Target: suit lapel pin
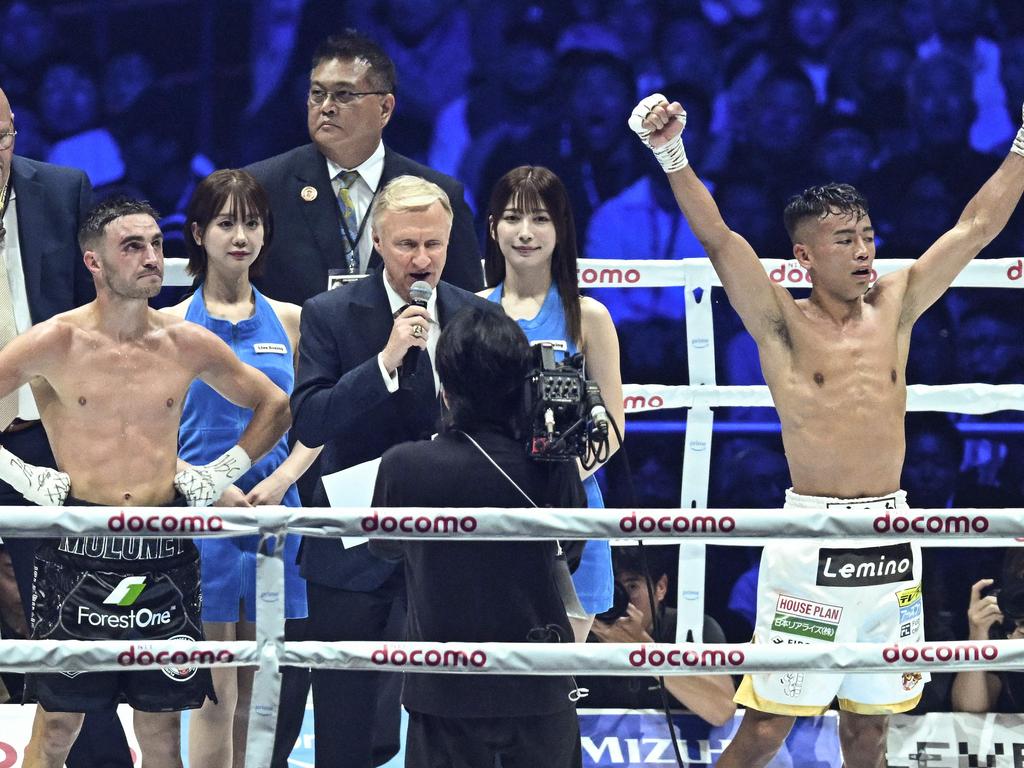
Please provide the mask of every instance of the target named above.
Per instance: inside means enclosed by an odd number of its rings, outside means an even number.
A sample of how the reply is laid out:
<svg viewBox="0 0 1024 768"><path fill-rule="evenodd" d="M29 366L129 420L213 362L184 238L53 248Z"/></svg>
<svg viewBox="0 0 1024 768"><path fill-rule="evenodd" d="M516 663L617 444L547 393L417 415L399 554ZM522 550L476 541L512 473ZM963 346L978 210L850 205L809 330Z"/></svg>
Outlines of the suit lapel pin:
<svg viewBox="0 0 1024 768"><path fill-rule="evenodd" d="M311 186L304 186L300 192L300 195L303 200L307 202L313 202L317 197L318 193L315 187Z"/></svg>

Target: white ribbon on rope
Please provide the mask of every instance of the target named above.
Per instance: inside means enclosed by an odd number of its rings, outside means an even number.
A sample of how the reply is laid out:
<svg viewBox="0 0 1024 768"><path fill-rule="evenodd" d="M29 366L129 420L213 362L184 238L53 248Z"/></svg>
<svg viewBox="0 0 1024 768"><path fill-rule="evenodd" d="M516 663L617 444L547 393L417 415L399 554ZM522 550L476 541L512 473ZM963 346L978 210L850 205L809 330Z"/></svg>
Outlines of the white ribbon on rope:
<svg viewBox="0 0 1024 768"><path fill-rule="evenodd" d="M201 510L160 507L134 507L117 510L138 519L156 518L160 524L154 529L131 530L130 536L180 536L197 537L235 535L266 530L317 536L358 536L393 539L494 540L658 538L727 544L746 543L752 538L820 539L831 538L907 541L952 546L1006 545L1006 539L1024 536L1024 509L913 509L909 510L711 509L440 508L422 507L384 508L296 508L267 506L256 508L227 507ZM72 535L125 536L124 532L108 529L111 508L81 507L8 507L0 507L0 537Z"/></svg>
<svg viewBox="0 0 1024 768"><path fill-rule="evenodd" d="M1024 640L956 641L901 644L858 643L760 644L575 643L561 644L510 643L359 642L286 642L279 662L284 665L321 668L464 674L597 675L674 675L719 673L738 674L805 669L834 669L848 674L888 671L935 671L1020 669L1024 662ZM103 641L1 640L0 645L0 671L20 672L89 671L153 671L169 660L176 668L255 665L261 661L257 642Z"/></svg>
<svg viewBox="0 0 1024 768"><path fill-rule="evenodd" d="M623 388L625 409L627 413L677 408L738 407L774 407L774 402L766 385L729 386L725 385L677 386L661 385L626 384ZM973 383L946 385L908 385L907 409L911 411L941 411L968 414L984 414L1007 410L1024 410L1024 384L1004 384L998 385Z"/></svg>

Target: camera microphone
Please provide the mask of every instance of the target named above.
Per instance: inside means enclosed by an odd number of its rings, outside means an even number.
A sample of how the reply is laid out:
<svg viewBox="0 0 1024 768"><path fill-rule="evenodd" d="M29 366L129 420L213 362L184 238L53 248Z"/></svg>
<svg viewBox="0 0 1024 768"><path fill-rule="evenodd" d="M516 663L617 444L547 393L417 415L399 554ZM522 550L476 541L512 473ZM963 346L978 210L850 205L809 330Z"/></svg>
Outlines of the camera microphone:
<svg viewBox="0 0 1024 768"><path fill-rule="evenodd" d="M425 281L420 280L413 283L410 288L410 306L415 306L426 308L433 292L432 286ZM416 346L411 346L404 355L401 368L406 375L410 375L414 373L418 364L418 360L421 349ZM427 333L429 334L429 327Z"/></svg>
<svg viewBox="0 0 1024 768"><path fill-rule="evenodd" d="M586 407L594 426L593 432L597 432L603 437L608 437L610 426L609 417L602 398L598 385L592 381L588 381L586 385Z"/></svg>

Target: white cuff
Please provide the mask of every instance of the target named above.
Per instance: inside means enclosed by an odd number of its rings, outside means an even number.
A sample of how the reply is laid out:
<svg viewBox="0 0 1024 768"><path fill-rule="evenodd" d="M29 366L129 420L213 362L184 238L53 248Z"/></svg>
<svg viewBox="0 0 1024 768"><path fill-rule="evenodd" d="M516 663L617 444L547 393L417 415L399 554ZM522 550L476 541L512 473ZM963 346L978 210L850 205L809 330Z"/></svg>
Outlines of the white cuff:
<svg viewBox="0 0 1024 768"><path fill-rule="evenodd" d="M382 353L379 353L377 357L378 366L382 376L387 391L392 394L398 391L399 385L397 371L393 374L389 374L383 362Z"/></svg>

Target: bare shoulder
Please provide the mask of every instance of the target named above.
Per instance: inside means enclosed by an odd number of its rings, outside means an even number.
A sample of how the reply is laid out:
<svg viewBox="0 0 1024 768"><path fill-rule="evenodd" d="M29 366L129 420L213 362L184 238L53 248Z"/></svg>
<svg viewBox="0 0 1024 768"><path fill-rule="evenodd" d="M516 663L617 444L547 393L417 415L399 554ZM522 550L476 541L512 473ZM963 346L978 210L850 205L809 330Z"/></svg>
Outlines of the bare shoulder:
<svg viewBox="0 0 1024 768"><path fill-rule="evenodd" d="M300 306L292 303L277 300L264 297L279 320L285 328L290 336L293 332L298 335L299 323L302 310Z"/></svg>
<svg viewBox="0 0 1024 768"><path fill-rule="evenodd" d="M165 311L151 310L151 321L155 330L163 334L182 354L195 355L203 355L219 353L221 349L231 351L220 338L200 324L188 321L181 317Z"/></svg>
<svg viewBox="0 0 1024 768"><path fill-rule="evenodd" d="M612 323L612 318L607 308L600 302L590 297L582 296L580 298L581 320L584 326L602 323Z"/></svg>
<svg viewBox="0 0 1024 768"><path fill-rule="evenodd" d="M171 306L162 308L159 311L169 315L183 319L185 318L188 308L192 300L191 295L178 304Z"/></svg>

